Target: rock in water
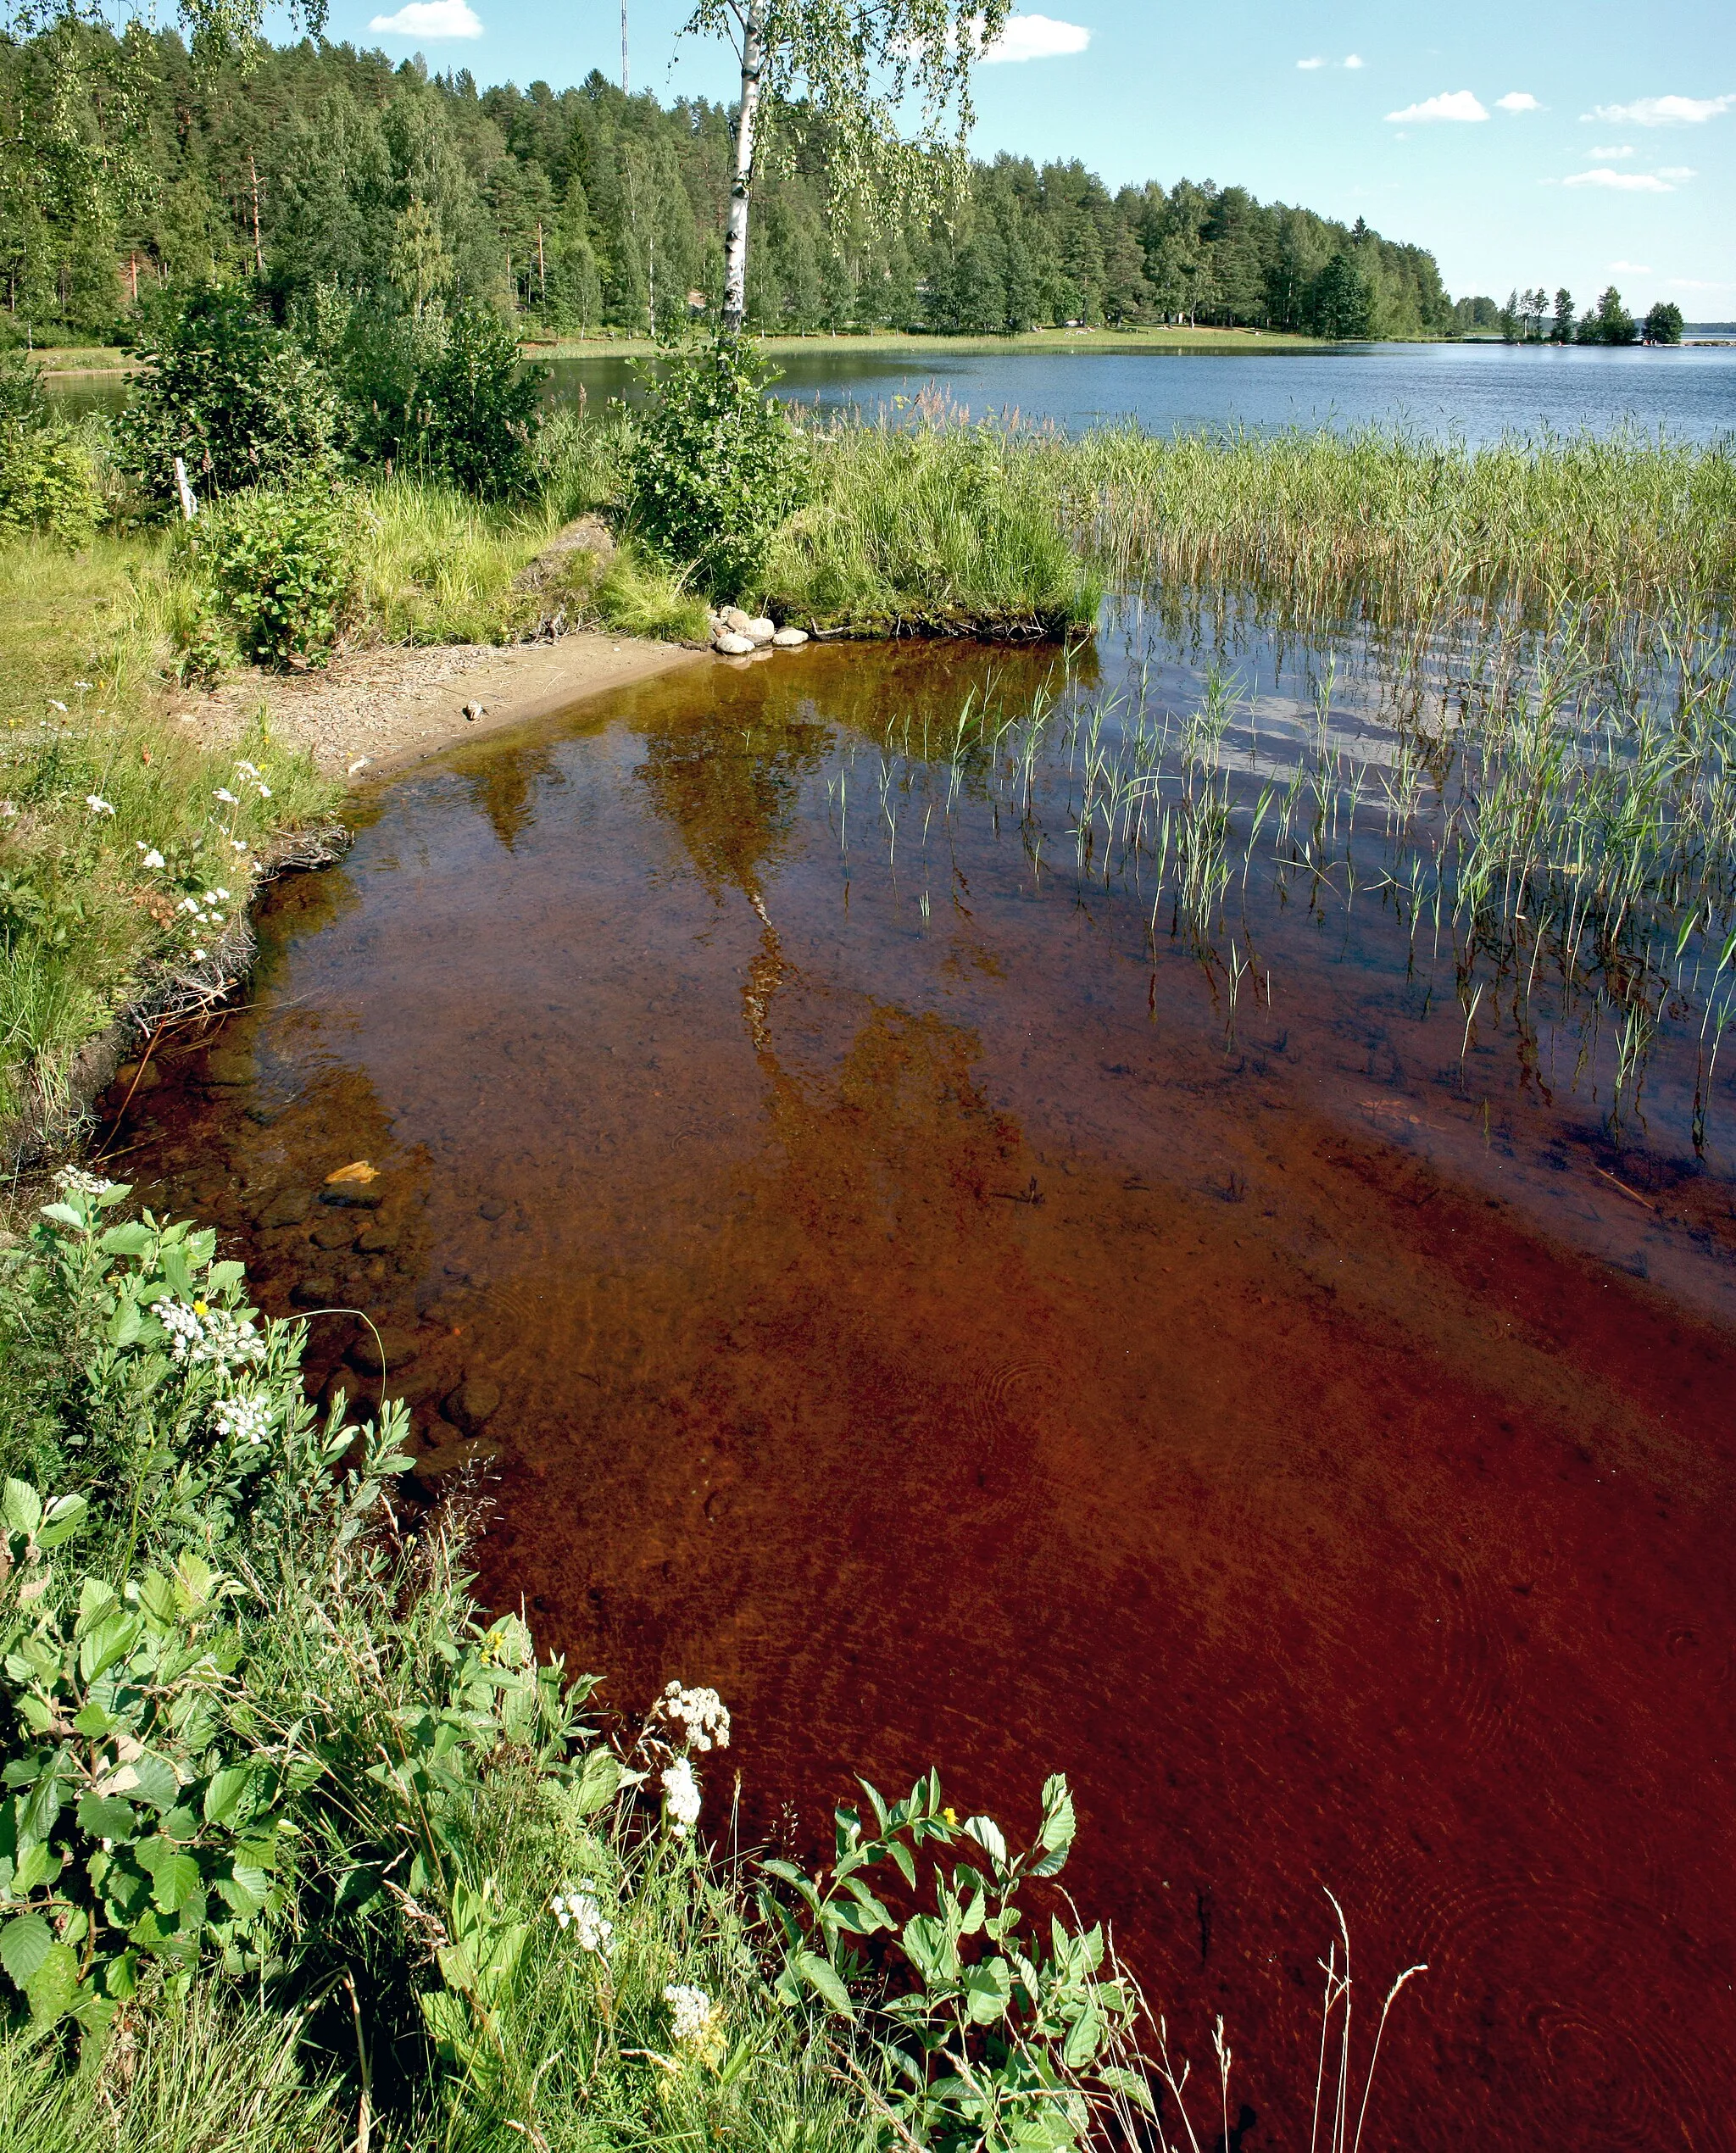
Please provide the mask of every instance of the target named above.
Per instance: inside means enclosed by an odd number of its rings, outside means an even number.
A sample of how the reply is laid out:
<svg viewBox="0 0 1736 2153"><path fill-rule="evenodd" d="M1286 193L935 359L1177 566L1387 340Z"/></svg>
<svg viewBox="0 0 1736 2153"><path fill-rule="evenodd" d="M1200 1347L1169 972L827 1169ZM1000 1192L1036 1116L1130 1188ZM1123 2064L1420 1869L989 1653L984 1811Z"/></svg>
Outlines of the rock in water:
<svg viewBox="0 0 1736 2153"><path fill-rule="evenodd" d="M479 1434L500 1406L502 1394L498 1385L485 1376L468 1376L463 1383L448 1397L444 1403L446 1415L470 1436Z"/></svg>
<svg viewBox="0 0 1736 2153"><path fill-rule="evenodd" d="M749 637L756 646L772 643L776 633L776 625L770 618L761 617L749 620L744 628L740 629L739 632Z"/></svg>
<svg viewBox="0 0 1736 2153"><path fill-rule="evenodd" d="M774 647L785 649L799 648L809 640L808 632L797 628L786 626L776 631L771 639Z"/></svg>
<svg viewBox="0 0 1736 2153"><path fill-rule="evenodd" d="M730 656L750 655L758 647L754 638L731 631L718 635L713 648L721 654Z"/></svg>

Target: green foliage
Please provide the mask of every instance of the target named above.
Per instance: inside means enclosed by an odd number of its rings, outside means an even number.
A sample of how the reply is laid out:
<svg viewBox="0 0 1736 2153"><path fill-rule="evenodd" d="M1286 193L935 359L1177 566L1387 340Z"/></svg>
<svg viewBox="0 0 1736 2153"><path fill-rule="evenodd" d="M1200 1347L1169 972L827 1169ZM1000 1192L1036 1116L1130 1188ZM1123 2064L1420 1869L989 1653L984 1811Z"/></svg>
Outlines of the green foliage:
<svg viewBox="0 0 1736 2153"><path fill-rule="evenodd" d="M1123 2063L1138 2000L1126 1981L1099 1977L1106 1950L1100 1928L1078 1933L1052 1918L1048 1939L1027 1930L1018 1894L1027 1881L1054 1878L1065 1866L1075 1833L1074 1810L1064 1777L1046 1782L1037 1839L1015 1856L993 1819L975 1816L960 1824L942 1802L938 1777L932 1772L891 1806L864 1780L873 1828L854 1806L838 1809L833 1866L813 1879L781 1859L762 1863L761 1911L783 1950L776 1992L791 2010L813 2000L879 2064L894 2125L915 2144L990 2152L1074 2146L1090 2132L1093 2095L1127 2097L1155 2115L1144 2083ZM887 1938L902 1970L887 1995L870 1981L869 1939ZM917 1911L895 1915L885 1895L904 1896ZM965 1856L949 1868L942 1855Z"/></svg>
<svg viewBox="0 0 1736 2153"><path fill-rule="evenodd" d="M1577 332L1577 342L1619 346L1629 345L1639 340L1640 330L1626 308L1618 290L1611 285L1600 297L1595 311L1589 311L1581 318Z"/></svg>
<svg viewBox="0 0 1736 2153"><path fill-rule="evenodd" d="M65 2051L40 2045L56 2025L82 2034L86 2080L104 2081L104 2039L125 2013L127 2078L108 2093L142 2145L320 2145L334 2102L386 2145L442 2143L502 2153L529 2139L556 2153L722 2143L852 2153L917 2133L937 2150L1071 2144L1077 2117L1113 2095L1126 2005L1094 1933L1024 1938L1014 1894L1060 1868L1073 1833L1064 1783L1050 1782L1037 1841L1015 1859L988 1819L954 1827L932 1778L867 1831L846 1811L830 1882L771 1864L761 1928L691 1833L703 1724L727 1739L720 1705L704 1722L659 1704L632 1752L601 1742L582 1716L592 1683L542 1658L517 1617L484 1621L470 1603L451 1519L394 1513L403 1409L359 1432L308 1406L299 1382L303 1326L259 1320L207 1231L122 1212L127 1192L72 1171L0 1271L0 1428L70 1489L51 1499L15 1471L0 1499L0 2136L53 2153L94 2151ZM286 2113L287 2083L305 2087L307 2118L286 2134L185 2139L169 2125L173 2056L227 2128L234 2107L204 2061L222 2026L258 2065L263 2112ZM969 1861L932 1870L933 1905L895 1923L863 1878L877 1861L917 1886L913 1853L936 1845ZM883 1930L902 1956L899 1994L886 1996L859 1950ZM693 1806L655 1799L679 1778Z"/></svg>
<svg viewBox="0 0 1736 2153"><path fill-rule="evenodd" d="M626 452L626 492L632 526L652 550L670 566L690 570L701 587L717 598L733 598L750 582L765 559L775 530L803 497L808 480L801 439L786 414L764 392L776 374L743 339L726 338L695 349L676 351L642 370L649 394Z"/></svg>
<svg viewBox="0 0 1736 2153"><path fill-rule="evenodd" d="M1683 331L1683 320L1680 307L1672 302L1661 301L1654 303L1648 312L1644 325L1644 341L1650 345L1680 345Z"/></svg>
<svg viewBox="0 0 1736 2153"><path fill-rule="evenodd" d="M88 538L101 515L101 498L87 453L75 430L55 420L35 364L19 353L0 353L0 542L25 532L40 532L70 547Z"/></svg>
<svg viewBox="0 0 1736 2153"><path fill-rule="evenodd" d="M873 632L974 633L1020 638L1065 635L1093 622L1100 594L1095 576L1069 537L1066 498L1057 484L1071 452L1045 437L993 425L963 426L943 413L901 426L837 426L812 437L813 498L778 531L757 587L775 615Z"/></svg>
<svg viewBox="0 0 1736 2153"><path fill-rule="evenodd" d="M266 320L245 288L208 284L164 297L129 407L116 423L120 461L147 498L166 506L177 498L173 461L180 456L198 492L216 496L273 481L304 482L330 460L338 419L336 397L326 376L295 341Z"/></svg>
<svg viewBox="0 0 1736 2153"><path fill-rule="evenodd" d="M1345 341L1366 338L1374 333L1375 303L1371 283L1346 253L1335 254L1309 284L1305 323L1316 335L1328 340Z"/></svg>
<svg viewBox="0 0 1736 2153"><path fill-rule="evenodd" d="M304 485L297 490L259 488L236 496L212 519L198 540L198 555L247 661L269 666L323 665L343 626L356 582L354 512L351 503L328 489Z"/></svg>
<svg viewBox="0 0 1736 2153"><path fill-rule="evenodd" d="M499 314L491 307L466 303L455 312L424 381L425 415L413 446L429 468L467 491L487 498L528 492L535 481L531 447L539 413L541 375L520 367L516 340Z"/></svg>
<svg viewBox="0 0 1736 2153"><path fill-rule="evenodd" d="M0 50L0 83L14 111L32 83L45 136L58 108L60 136L109 155L94 186L75 186L48 160L18 161L0 250L20 327L103 339L160 285L255 276L253 170L257 169L264 281L277 307L306 302L320 286L398 315L468 300L503 308L528 330L646 332L654 292L661 330L685 317L690 292L717 305L723 270L715 215L729 183L731 110L723 100L628 98L598 75L562 89L477 84L465 69L429 80L381 54L336 43L261 49L250 77L230 68L201 77L172 31L136 39L129 129L117 126L113 81L31 45ZM1004 329L1035 324L1192 322L1301 327L1309 281L1335 253L1349 250L1374 288L1381 334L1440 334L1452 325L1437 264L1426 249L1225 184L1107 186L1077 162L1004 158L965 168L943 156L923 169L948 191L938 218L894 183L840 206L860 143L813 109L784 104L755 177L748 316L755 331ZM140 183L125 185L113 161L125 136ZM840 39L833 71L849 69L854 41Z"/></svg>

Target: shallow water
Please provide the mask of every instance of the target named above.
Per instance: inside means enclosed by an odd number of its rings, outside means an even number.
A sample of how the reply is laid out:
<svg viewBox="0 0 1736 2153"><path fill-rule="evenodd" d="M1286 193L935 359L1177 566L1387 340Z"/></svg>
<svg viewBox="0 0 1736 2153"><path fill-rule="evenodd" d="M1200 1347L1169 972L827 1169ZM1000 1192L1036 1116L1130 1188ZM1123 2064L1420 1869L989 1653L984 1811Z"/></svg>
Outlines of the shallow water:
<svg viewBox="0 0 1736 2153"><path fill-rule="evenodd" d="M1196 948L1142 892L1077 874L1061 747L1043 751L1041 849L977 763L880 753L892 718L940 743L961 707L1071 689L1043 655L899 647L805 653L659 681L382 788L347 865L272 893L254 1003L217 1035L253 1078L181 1034L113 1137L147 1199L214 1217L254 1264L263 1305L354 1301L387 1326L424 1444L450 1450L443 1399L498 1386L498 1515L481 1552L484 1589L637 1709L670 1676L715 1683L737 1712L737 1744L709 1774L714 1815L741 1771L743 1830L808 1849L855 1769L890 1787L938 1761L954 1801L1028 1826L1045 1772L1071 1775L1083 1828L1069 1883L1116 1939L1197 2058L1225 2015L1255 2150L1305 2136L1327 1887L1344 1903L1368 1987L1422 1960L1385 2048L1370 2142L1423 2148L1728 2145L1736 1884L1727 1860L1736 1717L1729 1520L1736 1494L1736 1096L1721 1082L1705 1166L1687 1141L1692 1070L1668 1035L1619 1149L1596 1054L1581 1071L1568 1017L1466 1024L1448 949L1417 948L1376 901L1315 905L1256 871L1230 904L1235 957ZM1305 726L1309 686L1260 645L1227 752L1250 789ZM283 1203L359 1156L381 1167L376 1212ZM1146 666L1149 694L1196 694L1202 659L1172 648ZM314 1380L337 1380L348 1327L317 1320ZM1343 733L1378 759L1380 714L1349 691ZM1105 637L1099 659L1112 686L1131 659Z"/></svg>

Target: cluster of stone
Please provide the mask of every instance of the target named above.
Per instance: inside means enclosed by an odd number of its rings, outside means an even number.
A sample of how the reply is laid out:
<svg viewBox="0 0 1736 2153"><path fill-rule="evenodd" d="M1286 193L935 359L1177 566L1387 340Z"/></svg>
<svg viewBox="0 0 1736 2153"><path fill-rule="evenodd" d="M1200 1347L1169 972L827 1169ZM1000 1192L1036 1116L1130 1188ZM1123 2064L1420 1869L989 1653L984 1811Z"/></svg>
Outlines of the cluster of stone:
<svg viewBox="0 0 1736 2153"><path fill-rule="evenodd" d="M729 607L709 615L714 650L726 656L746 656L765 648L794 648L804 644L809 638L806 631L793 627L778 628L770 618L750 616L739 608Z"/></svg>

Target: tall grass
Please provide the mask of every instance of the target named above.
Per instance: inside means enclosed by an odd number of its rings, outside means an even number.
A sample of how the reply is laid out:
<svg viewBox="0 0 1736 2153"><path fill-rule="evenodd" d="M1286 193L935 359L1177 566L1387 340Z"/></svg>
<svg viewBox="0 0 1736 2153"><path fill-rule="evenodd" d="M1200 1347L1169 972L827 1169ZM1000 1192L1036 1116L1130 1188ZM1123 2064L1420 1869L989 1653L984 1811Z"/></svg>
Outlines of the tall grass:
<svg viewBox="0 0 1736 2153"><path fill-rule="evenodd" d="M1509 439L1474 448L1388 431L1194 433L1168 438L1122 427L1046 446L1054 491L1111 581L1122 587L1155 574L1185 582L1247 585L1297 615L1341 615L1351 608L1380 623L1418 618L1469 599L1503 601L1532 615L1570 600L1644 618L1691 592L1728 599L1736 579L1736 436L1705 448L1632 431Z"/></svg>
<svg viewBox="0 0 1736 2153"><path fill-rule="evenodd" d="M1013 430L959 425L944 411L923 414L919 425L837 423L812 431L813 498L778 532L761 581L765 603L780 617L869 633L961 633L1027 637L1089 629L1102 597L1101 581L1067 537L1051 457Z"/></svg>

